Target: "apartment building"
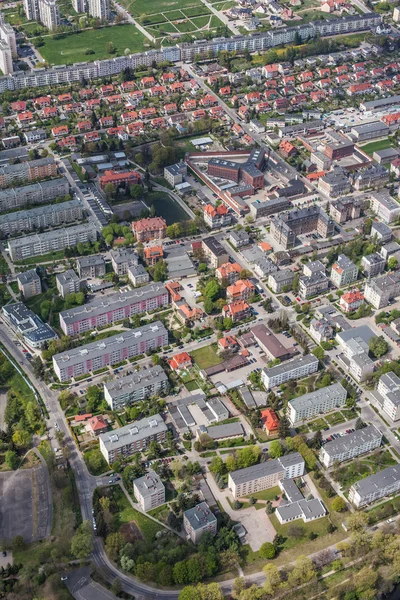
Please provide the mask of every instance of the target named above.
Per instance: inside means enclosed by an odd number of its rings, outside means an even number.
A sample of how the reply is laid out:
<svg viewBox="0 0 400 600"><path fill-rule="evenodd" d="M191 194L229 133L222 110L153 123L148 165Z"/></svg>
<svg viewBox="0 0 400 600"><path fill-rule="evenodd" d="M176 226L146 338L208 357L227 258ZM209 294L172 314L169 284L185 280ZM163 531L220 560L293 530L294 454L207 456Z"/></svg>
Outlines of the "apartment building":
<svg viewBox="0 0 400 600"><path fill-rule="evenodd" d="M377 252L364 256L363 256L361 260L361 268L364 274L369 277L374 277L384 272L385 268L385 259Z"/></svg>
<svg viewBox="0 0 400 600"><path fill-rule="evenodd" d="M133 481L133 489L134 495L141 509L146 512L155 508L165 503L165 487L160 478L151 468L144 476L143 476Z"/></svg>
<svg viewBox="0 0 400 600"><path fill-rule="evenodd" d="M217 268L229 261L229 255L225 249L215 237L211 236L202 240L202 248L204 253L212 268Z"/></svg>
<svg viewBox="0 0 400 600"><path fill-rule="evenodd" d="M187 164L182 161L173 165L167 166L164 169L164 177L168 182L171 186L175 187L177 185L182 183L187 174Z"/></svg>
<svg viewBox="0 0 400 600"><path fill-rule="evenodd" d="M56 274L56 283L57 289L61 297L64 298L69 294L79 292L81 288L81 280L72 268L68 270L62 273Z"/></svg>
<svg viewBox="0 0 400 600"><path fill-rule="evenodd" d="M106 366L113 365L147 352L151 350L155 350L168 344L168 333L163 324L159 320L157 322L119 333L110 337L53 355L53 366L55 373L60 381L66 381L72 378L97 370Z"/></svg>
<svg viewBox="0 0 400 600"><path fill-rule="evenodd" d="M339 382L331 385L288 401L288 417L293 426L319 414L326 413L346 404L347 391Z"/></svg>
<svg viewBox="0 0 400 600"><path fill-rule="evenodd" d="M11 51L12 58L17 58L18 54L17 50L16 37L16 32L12 26L5 22L3 13L0 17L0 37L9 47Z"/></svg>
<svg viewBox="0 0 400 600"><path fill-rule="evenodd" d="M106 267L104 257L101 255L91 255L78 258L76 265L79 276L82 279L101 277L105 275L106 271Z"/></svg>
<svg viewBox="0 0 400 600"><path fill-rule="evenodd" d="M246 279L247 280L239 280L234 283L226 288L226 293L228 301L243 300L248 300L255 295L255 286L250 280Z"/></svg>
<svg viewBox="0 0 400 600"><path fill-rule="evenodd" d="M343 169L338 167L333 170L320 177L318 181L318 189L325 194L332 198L336 198L343 195L343 196L351 192L351 187L350 180Z"/></svg>
<svg viewBox="0 0 400 600"><path fill-rule="evenodd" d="M133 290L124 292L120 292L102 297L95 298L85 305L62 311L59 316L61 328L66 335L77 335L91 330L96 327L103 327L107 325L121 321L134 315L143 313L157 309L169 305L169 295L168 291L164 285L160 283L153 283L153 284Z"/></svg>
<svg viewBox="0 0 400 600"><path fill-rule="evenodd" d="M231 231L229 236L229 240L232 245L237 249L250 244L250 238L248 234L245 230L241 230L237 231Z"/></svg>
<svg viewBox="0 0 400 600"><path fill-rule="evenodd" d="M269 273L268 280L268 285L275 294L279 293L283 291L287 291L291 289L295 273L289 269L283 269L270 274Z"/></svg>
<svg viewBox="0 0 400 600"><path fill-rule="evenodd" d="M6 76L10 75L13 71L12 51L10 47L7 42L0 38L0 68L3 74Z"/></svg>
<svg viewBox="0 0 400 600"><path fill-rule="evenodd" d="M390 180L390 172L382 165L371 165L363 169L358 169L351 177L351 181L354 189L358 191L370 188L380 189Z"/></svg>
<svg viewBox="0 0 400 600"><path fill-rule="evenodd" d="M21 302L6 305L2 308L3 316L5 320L16 333L23 337L24 341L30 348L37 349L41 348L50 341L59 338L50 326L42 321L34 312L29 309Z"/></svg>
<svg viewBox="0 0 400 600"><path fill-rule="evenodd" d="M4 190L0 190L0 213L9 211L27 205L32 205L46 203L58 197L65 197L69 192L69 184L67 179L63 177L21 187L11 187Z"/></svg>
<svg viewBox="0 0 400 600"><path fill-rule="evenodd" d="M57 174L57 165L53 157L48 157L16 164L8 164L0 167L0 188L4 188L17 185L25 181L29 181L51 177L55 177Z"/></svg>
<svg viewBox="0 0 400 600"><path fill-rule="evenodd" d="M59 7L56 0L38 0L39 14L39 20L45 27L51 31L59 27L61 22L60 17Z"/></svg>
<svg viewBox="0 0 400 600"><path fill-rule="evenodd" d="M340 254L335 262L332 267L330 276L333 283L337 288L347 285L357 280L358 274L358 268L345 254Z"/></svg>
<svg viewBox="0 0 400 600"><path fill-rule="evenodd" d="M378 383L377 390L381 397L383 398L382 409L392 421L396 421L400 419L400 378L392 371L381 376Z"/></svg>
<svg viewBox="0 0 400 600"><path fill-rule="evenodd" d="M365 286L364 294L365 298L374 308L379 309L386 307L390 301L400 294L400 274L396 273L390 273L367 282Z"/></svg>
<svg viewBox="0 0 400 600"><path fill-rule="evenodd" d="M356 219L360 217L361 213L361 203L357 200L353 198L341 198L330 203L330 216L335 222L340 224L350 220Z"/></svg>
<svg viewBox="0 0 400 600"><path fill-rule="evenodd" d="M0 215L0 235L3 237L12 236L24 232L42 228L55 227L73 222L82 220L84 215L82 201L79 199L75 199L66 202L37 207L30 210L26 210Z"/></svg>
<svg viewBox="0 0 400 600"><path fill-rule="evenodd" d="M125 426L100 435L99 438L100 450L108 464L112 464L117 459L124 459L136 452L145 450L149 445L152 440L162 444L165 440L168 429L160 414L156 414L151 416L129 424Z"/></svg>
<svg viewBox="0 0 400 600"><path fill-rule="evenodd" d="M202 502L192 508L185 511L184 510L183 521L184 530L189 537L193 544L197 544L201 539L203 535L207 532L214 536L217 532L217 520L206 502Z"/></svg>
<svg viewBox="0 0 400 600"><path fill-rule="evenodd" d="M271 233L274 239L286 249L295 247L296 236L316 231L323 237L328 237L334 234L334 223L320 207L315 206L305 208L292 210L271 219Z"/></svg>
<svg viewBox="0 0 400 600"><path fill-rule="evenodd" d="M112 410L119 410L125 407L125 406L152 396L161 394L167 391L169 386L168 377L160 366L156 366L146 369L142 369L129 375L124 376L104 383L104 397Z"/></svg>
<svg viewBox="0 0 400 600"><path fill-rule="evenodd" d="M152 218L148 218L142 219L138 221L132 222L132 231L138 242L143 242L150 241L156 239L164 239L166 236L166 222L163 218L159 217L154 217Z"/></svg>
<svg viewBox="0 0 400 600"><path fill-rule="evenodd" d="M231 223L231 216L228 210L224 204L220 204L219 206L215 207L211 204L207 204L204 209L203 214L204 221L206 225L212 229L226 226Z"/></svg>
<svg viewBox="0 0 400 600"><path fill-rule="evenodd" d="M356 310L363 304L364 300L364 295L358 290L356 290L343 294L340 299L340 308L344 311L342 312L348 313Z"/></svg>
<svg viewBox="0 0 400 600"><path fill-rule="evenodd" d="M110 16L110 4L109 0L87 0L87 11L92 17L97 18L104 21L108 20Z"/></svg>
<svg viewBox="0 0 400 600"><path fill-rule="evenodd" d="M304 300L313 296L319 294L328 290L329 286L329 280L324 273L319 271L315 273L310 276L306 276L300 277L299 282L299 291L300 297Z"/></svg>
<svg viewBox="0 0 400 600"><path fill-rule="evenodd" d="M22 295L25 300L29 298L39 294L42 292L41 279L34 268L17 275L18 288Z"/></svg>
<svg viewBox="0 0 400 600"><path fill-rule="evenodd" d="M386 243L390 242L393 236L392 231L389 226L384 223L380 222L373 222L370 235L378 241L378 243L386 244Z"/></svg>
<svg viewBox="0 0 400 600"><path fill-rule="evenodd" d="M111 262L114 272L119 276L127 274L129 267L133 266L137 266L139 261L139 257L136 251L130 248L118 248L110 252L111 258Z"/></svg>
<svg viewBox="0 0 400 600"><path fill-rule="evenodd" d="M216 277L220 283L225 282L229 284L233 284L240 279L240 275L243 269L239 263L234 263L226 262L216 269Z"/></svg>
<svg viewBox="0 0 400 600"><path fill-rule="evenodd" d="M271 368L264 368L261 372L261 380L267 390L293 379L299 379L316 372L318 370L319 360L313 355L308 354L304 356L297 358Z"/></svg>
<svg viewBox="0 0 400 600"><path fill-rule="evenodd" d="M97 238L97 229L93 222L89 221L88 223L60 229L10 240L8 243L10 258L14 261L22 260L31 257L44 255L52 252L75 246L79 243L94 242Z"/></svg>
<svg viewBox="0 0 400 600"><path fill-rule="evenodd" d="M355 507L359 508L386 496L396 493L400 490L400 465L396 464L361 480L355 483L350 487L348 497Z"/></svg>
<svg viewBox="0 0 400 600"><path fill-rule="evenodd" d="M149 273L147 272L145 268L142 264L139 264L135 266L130 266L127 271L129 280L134 287L147 283L150 279Z"/></svg>
<svg viewBox="0 0 400 600"><path fill-rule="evenodd" d="M395 199L391 197L388 190L384 190L377 192L373 192L370 196L370 208L384 223L389 224L398 219L400 215L400 205Z"/></svg>
<svg viewBox="0 0 400 600"><path fill-rule="evenodd" d="M374 425L370 425L364 428L353 432L338 438L326 444L320 449L319 458L322 464L327 468L331 467L336 461L341 462L351 459L380 447L382 440L382 434Z"/></svg>
<svg viewBox="0 0 400 600"><path fill-rule="evenodd" d="M298 452L294 452L281 457L254 465L250 467L231 472L228 478L228 488L234 498L245 496L273 487L281 480L286 479L292 479L303 475L305 466L304 460Z"/></svg>
<svg viewBox="0 0 400 600"><path fill-rule="evenodd" d="M374 370L374 363L369 357L369 342L375 335L373 331L366 325L352 328L346 331L342 331L335 336L339 344L339 348L343 351L344 356L348 359L349 363L348 365L349 371L358 382L362 381L372 374Z"/></svg>

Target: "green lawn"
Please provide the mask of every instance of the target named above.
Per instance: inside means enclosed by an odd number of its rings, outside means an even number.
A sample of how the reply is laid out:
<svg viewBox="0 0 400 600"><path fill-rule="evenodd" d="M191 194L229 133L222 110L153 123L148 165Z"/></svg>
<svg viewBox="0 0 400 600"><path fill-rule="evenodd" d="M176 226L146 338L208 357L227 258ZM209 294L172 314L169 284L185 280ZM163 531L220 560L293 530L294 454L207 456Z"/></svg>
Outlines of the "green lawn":
<svg viewBox="0 0 400 600"><path fill-rule="evenodd" d="M358 417L357 412L349 409L342 409L341 412L346 421L352 420L353 419Z"/></svg>
<svg viewBox="0 0 400 600"><path fill-rule="evenodd" d="M361 149L369 155L372 156L372 154L376 151L377 151L393 147L395 147L395 144L389 138L385 138L377 141L371 142L362 146L361 145Z"/></svg>
<svg viewBox="0 0 400 600"><path fill-rule="evenodd" d="M212 345L201 348L190 353L192 357L195 362L196 362L200 369L206 369L213 366L220 364L222 361L221 357L217 353L217 344L212 344Z"/></svg>
<svg viewBox="0 0 400 600"><path fill-rule="evenodd" d="M139 528L142 534L147 541L153 541L158 531L164 530L162 526L156 523L144 515L133 508L122 490L119 486L112 487L114 499L118 502L119 511L117 517L120 526L134 521Z"/></svg>
<svg viewBox="0 0 400 600"><path fill-rule="evenodd" d="M281 496L282 492L279 486L277 486L255 493L251 494L254 498L267 501L270 500L270 501L274 500L276 496Z"/></svg>
<svg viewBox="0 0 400 600"><path fill-rule="evenodd" d="M190 6L196 6L196 2L193 0L122 0L122 4L134 15L138 16L143 15L150 15L158 13L166 13L169 18L168 11L172 11L175 9L183 9Z"/></svg>
<svg viewBox="0 0 400 600"><path fill-rule="evenodd" d="M345 418L343 416L340 412L336 412L326 416L325 418L331 426L345 422Z"/></svg>
<svg viewBox="0 0 400 600"><path fill-rule="evenodd" d="M323 430L327 425L324 419L320 418L308 424L311 431Z"/></svg>
<svg viewBox="0 0 400 600"><path fill-rule="evenodd" d="M308 537L311 532L315 533L318 536L324 536L328 534L328 530L329 520L327 516L309 523L305 523L301 520L293 521L295 522L281 525L274 513L268 517L277 533L285 538L282 548L286 550L303 543ZM302 528L303 532L303 536L299 538L291 536L289 532L292 524Z"/></svg>
<svg viewBox="0 0 400 600"><path fill-rule="evenodd" d="M189 392L191 392L195 390L200 389L198 383L195 381L190 381L185 384L185 386Z"/></svg>
<svg viewBox="0 0 400 600"><path fill-rule="evenodd" d="M53 65L99 60L123 55L126 47L133 53L143 51L147 41L141 32L138 31L134 25L124 25L107 27L100 29L87 30L73 35L66 36L61 39L56 39L54 36L44 37L44 45L40 47L40 52L46 61ZM114 54L109 54L106 47L109 42L113 42L115 49ZM86 55L85 53L87 49L93 50L94 54Z"/></svg>

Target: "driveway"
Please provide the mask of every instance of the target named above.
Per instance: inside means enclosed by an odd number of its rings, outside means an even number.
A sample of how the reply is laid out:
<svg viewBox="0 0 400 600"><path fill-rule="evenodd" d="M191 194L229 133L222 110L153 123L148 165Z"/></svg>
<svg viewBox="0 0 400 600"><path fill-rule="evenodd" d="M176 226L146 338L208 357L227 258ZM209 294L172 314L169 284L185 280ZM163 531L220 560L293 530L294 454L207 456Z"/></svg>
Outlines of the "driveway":
<svg viewBox="0 0 400 600"><path fill-rule="evenodd" d="M68 579L64 582L73 597L79 600L116 600L117 598L114 594L95 582L91 578L91 567L86 567L67 574Z"/></svg>

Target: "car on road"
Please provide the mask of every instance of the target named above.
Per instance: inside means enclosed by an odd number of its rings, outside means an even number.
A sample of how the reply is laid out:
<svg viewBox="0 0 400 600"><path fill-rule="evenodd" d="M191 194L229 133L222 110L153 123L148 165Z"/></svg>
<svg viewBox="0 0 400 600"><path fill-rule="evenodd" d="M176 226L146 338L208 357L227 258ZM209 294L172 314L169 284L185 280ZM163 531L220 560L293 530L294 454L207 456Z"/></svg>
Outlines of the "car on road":
<svg viewBox="0 0 400 600"><path fill-rule="evenodd" d="M69 579L68 578L67 576L62 576L61 579L61 581L65 581Z"/></svg>

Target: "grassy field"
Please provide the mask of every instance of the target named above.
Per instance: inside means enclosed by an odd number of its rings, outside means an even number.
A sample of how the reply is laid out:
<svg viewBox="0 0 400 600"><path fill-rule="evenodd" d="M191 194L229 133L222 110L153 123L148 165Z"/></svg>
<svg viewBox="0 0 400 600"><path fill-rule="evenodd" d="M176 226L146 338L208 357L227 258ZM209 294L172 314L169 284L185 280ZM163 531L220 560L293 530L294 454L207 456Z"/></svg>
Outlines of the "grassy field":
<svg viewBox="0 0 400 600"><path fill-rule="evenodd" d="M198 6L194 0L123 0L122 4L130 11L132 15L137 16L148 15L167 12L176 9L184 9L188 7Z"/></svg>
<svg viewBox="0 0 400 600"><path fill-rule="evenodd" d="M46 61L53 65L98 60L123 55L126 47L133 53L143 51L147 41L143 34L137 30L135 25L123 25L83 31L71 36L67 36L56 40L54 36L44 37L44 45L40 47L40 52ZM109 42L113 42L115 49L114 54L109 54L106 47ZM93 50L94 54L86 55L85 53L87 49Z"/></svg>
<svg viewBox="0 0 400 600"><path fill-rule="evenodd" d="M327 425L324 419L320 418L310 423L308 423L308 425L311 431L323 430Z"/></svg>
<svg viewBox="0 0 400 600"><path fill-rule="evenodd" d="M345 420L343 416L340 412L336 412L326 416L325 418L331 426L345 422Z"/></svg>
<svg viewBox="0 0 400 600"><path fill-rule="evenodd" d="M292 548L302 543L306 540L310 533L314 533L318 536L324 536L328 534L328 530L329 520L327 516L309 523L304 523L299 521L282 525L274 514L268 516L277 534L278 534L285 538L285 540L282 546L284 550ZM303 536L298 538L290 535L290 528L293 524L301 528L303 531Z"/></svg>
<svg viewBox="0 0 400 600"><path fill-rule="evenodd" d="M119 510L117 517L120 526L134 521L140 530L144 538L149 541L153 540L158 531L162 531L163 527L145 516L133 508L122 490L119 486L113 486L113 495L118 504Z"/></svg>
<svg viewBox="0 0 400 600"><path fill-rule="evenodd" d="M257 499L268 501L269 500L271 501L275 499L276 496L280 496L282 494L281 490L278 485L274 487L255 493L251 494L251 496Z"/></svg>
<svg viewBox="0 0 400 600"><path fill-rule="evenodd" d="M372 142L371 142L360 147L366 153L372 157L373 153L377 151L390 148L395 147L395 145L392 140L388 139L390 138L387 138Z"/></svg>
<svg viewBox="0 0 400 600"><path fill-rule="evenodd" d="M191 353L192 358L198 365L200 369L205 369L219 364L223 361L217 353L217 348L216 344L212 344L212 345L201 348L192 352Z"/></svg>

